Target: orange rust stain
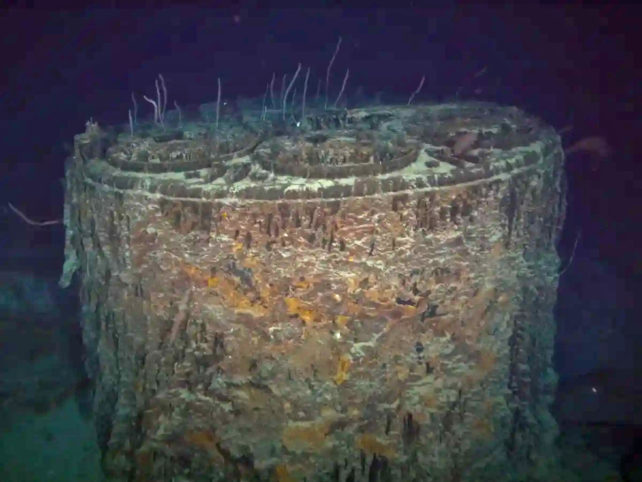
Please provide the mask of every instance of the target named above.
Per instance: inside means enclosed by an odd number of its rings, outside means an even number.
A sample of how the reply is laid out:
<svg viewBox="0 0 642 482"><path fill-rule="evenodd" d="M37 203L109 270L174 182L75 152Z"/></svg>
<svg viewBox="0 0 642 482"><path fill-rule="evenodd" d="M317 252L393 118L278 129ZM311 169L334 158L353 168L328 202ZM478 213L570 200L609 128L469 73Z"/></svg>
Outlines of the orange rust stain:
<svg viewBox="0 0 642 482"><path fill-rule="evenodd" d="M347 300L345 305L345 309L348 315L355 316L361 315L365 311L361 305L355 302L348 300Z"/></svg>
<svg viewBox="0 0 642 482"><path fill-rule="evenodd" d="M322 321L322 317L321 313L314 309L312 305L303 301L298 298L290 297L284 298L288 314L299 316L306 324Z"/></svg>
<svg viewBox="0 0 642 482"><path fill-rule="evenodd" d="M243 242L235 241L232 246L232 250L235 255L237 255L243 252L244 248L244 244Z"/></svg>
<svg viewBox="0 0 642 482"><path fill-rule="evenodd" d="M367 299L376 303L385 304L389 303L395 299L395 294L392 290L388 289L380 289L382 290L375 289L365 290L364 294Z"/></svg>
<svg viewBox="0 0 642 482"><path fill-rule="evenodd" d="M232 280L220 275L207 277L207 286L215 291L222 299L225 306L236 311L246 313L255 316L262 316L266 314L267 309L259 304L253 301L239 290L237 284Z"/></svg>
<svg viewBox="0 0 642 482"><path fill-rule="evenodd" d="M279 300L279 291L277 286L262 285L258 287L259 291L259 295L262 300L265 300L265 302L268 306L272 307L274 304L272 300Z"/></svg>
<svg viewBox="0 0 642 482"><path fill-rule="evenodd" d="M327 420L323 422L295 422L287 426L283 432L282 437L282 442L287 449L296 452L306 452L315 453L319 452L324 448L327 435L329 432L330 424Z"/></svg>
<svg viewBox="0 0 642 482"><path fill-rule="evenodd" d="M305 280L305 278L304 277L300 277L297 281L293 282L292 285L295 289L300 289L305 290L309 288L310 288L311 284L309 281Z"/></svg>
<svg viewBox="0 0 642 482"><path fill-rule="evenodd" d="M337 385L340 385L346 381L349 377L348 372L351 366L352 362L351 358L347 355L343 354L340 358L338 363L337 372L334 378L334 380Z"/></svg>
<svg viewBox="0 0 642 482"><path fill-rule="evenodd" d="M183 266L183 272L191 279L195 281L200 283L204 283L207 281L208 277L204 270L202 270L194 266L190 265Z"/></svg>
<svg viewBox="0 0 642 482"><path fill-rule="evenodd" d="M418 314L418 311L416 307L411 305L403 305L402 307L403 317L410 317L414 316Z"/></svg>
<svg viewBox="0 0 642 482"><path fill-rule="evenodd" d="M334 320L337 326L341 328L345 328L350 319L350 317L345 315L337 315Z"/></svg>
<svg viewBox="0 0 642 482"><path fill-rule="evenodd" d="M356 441L356 447L369 455L374 455L374 454L391 459L396 456L396 452L392 446L380 440L373 434L366 433L359 436Z"/></svg>
<svg viewBox="0 0 642 482"><path fill-rule="evenodd" d="M241 263L242 266L253 270L259 269L263 267L263 265L255 256L248 254L248 255L244 257Z"/></svg>

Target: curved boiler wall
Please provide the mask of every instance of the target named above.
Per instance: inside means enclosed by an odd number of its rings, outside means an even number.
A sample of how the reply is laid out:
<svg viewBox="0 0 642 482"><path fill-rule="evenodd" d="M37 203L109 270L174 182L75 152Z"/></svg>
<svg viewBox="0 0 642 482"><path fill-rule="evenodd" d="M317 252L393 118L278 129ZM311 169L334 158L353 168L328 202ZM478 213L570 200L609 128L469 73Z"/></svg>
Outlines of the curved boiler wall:
<svg viewBox="0 0 642 482"><path fill-rule="evenodd" d="M549 412L556 380L551 363L558 264L555 246L565 210L563 158L559 137L551 128L513 108L477 103L373 108L311 114L305 131L273 128L264 118L225 127L213 138L201 124L191 124L178 135L110 136L93 123L75 139L75 152L68 162L66 208L67 243L63 285L79 272L89 370L96 381L94 410L107 473L128 480L167 480L181 476L193 480L477 480L540 473L556 461L553 444L557 428Z"/></svg>

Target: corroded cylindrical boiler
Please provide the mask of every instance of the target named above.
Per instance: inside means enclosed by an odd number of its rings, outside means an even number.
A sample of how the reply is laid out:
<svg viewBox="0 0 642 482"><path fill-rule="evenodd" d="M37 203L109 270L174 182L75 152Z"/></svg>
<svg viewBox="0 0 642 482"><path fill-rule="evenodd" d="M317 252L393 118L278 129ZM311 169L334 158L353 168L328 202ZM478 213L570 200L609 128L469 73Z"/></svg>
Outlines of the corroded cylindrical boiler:
<svg viewBox="0 0 642 482"><path fill-rule="evenodd" d="M212 133L207 125L189 122L181 131L110 135L92 123L75 140L75 150L67 166L66 220L67 242L63 285L77 272L81 291L84 338L88 353L88 368L95 381L95 418L106 469L113 477L131 480L338 480L499 480L542 475L554 465L556 425L549 411L556 380L551 361L555 326L553 316L559 262L555 248L565 209L563 151L556 131L517 109L481 103L382 107L310 113L304 128L282 126L251 114Z"/></svg>

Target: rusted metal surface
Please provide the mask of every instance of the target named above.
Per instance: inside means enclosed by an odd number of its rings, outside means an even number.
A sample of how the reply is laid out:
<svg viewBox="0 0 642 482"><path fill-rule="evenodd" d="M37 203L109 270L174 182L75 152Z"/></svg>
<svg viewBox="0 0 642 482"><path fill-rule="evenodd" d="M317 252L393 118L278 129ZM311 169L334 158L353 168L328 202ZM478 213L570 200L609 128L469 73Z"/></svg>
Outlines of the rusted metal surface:
<svg viewBox="0 0 642 482"><path fill-rule="evenodd" d="M174 140L106 135L95 125L77 137L67 173L66 223L68 238L64 282L78 269L82 295L85 339L90 355L88 363L96 382L95 416L109 474L137 480L236 480L476 480L543 469L544 461L553 465L556 427L548 409L554 395L555 377L551 363L558 261L555 248L565 208L562 149L555 131L518 110L483 103L409 107L382 107L310 114L306 131L253 122L230 126L212 139L194 124Z"/></svg>

